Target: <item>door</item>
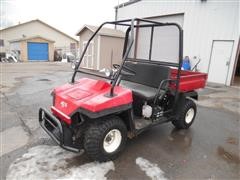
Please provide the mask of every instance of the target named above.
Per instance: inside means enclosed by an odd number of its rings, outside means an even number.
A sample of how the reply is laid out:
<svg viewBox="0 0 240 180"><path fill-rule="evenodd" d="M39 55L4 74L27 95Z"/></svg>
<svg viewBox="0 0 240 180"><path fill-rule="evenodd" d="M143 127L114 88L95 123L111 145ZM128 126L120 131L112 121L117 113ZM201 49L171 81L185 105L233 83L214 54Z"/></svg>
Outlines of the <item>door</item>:
<svg viewBox="0 0 240 180"><path fill-rule="evenodd" d="M93 69L94 65L94 43L92 42L91 41L87 49L83 59L82 67L90 69ZM86 46L87 42L86 40L84 43L83 41L82 52Z"/></svg>
<svg viewBox="0 0 240 180"><path fill-rule="evenodd" d="M28 53L28 60L33 61L48 61L48 56L49 58L48 51L48 43L39 43L33 42L29 42L27 43Z"/></svg>
<svg viewBox="0 0 240 180"><path fill-rule="evenodd" d="M213 41L211 56L208 74L208 81L211 82L222 84L226 84L228 73L230 62L232 51L233 45L233 41Z"/></svg>

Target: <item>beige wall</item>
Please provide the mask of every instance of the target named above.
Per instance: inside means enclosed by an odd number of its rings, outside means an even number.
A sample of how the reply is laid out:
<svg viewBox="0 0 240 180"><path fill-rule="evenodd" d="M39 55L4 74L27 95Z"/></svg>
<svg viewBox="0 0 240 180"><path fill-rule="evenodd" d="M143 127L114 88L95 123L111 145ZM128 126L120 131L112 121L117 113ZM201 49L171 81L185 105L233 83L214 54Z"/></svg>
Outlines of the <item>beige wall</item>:
<svg viewBox="0 0 240 180"><path fill-rule="evenodd" d="M113 64L115 63L119 64L121 62L123 46L124 44L124 38L106 36L100 35L96 35L92 42L94 43L94 63L93 69L98 70L105 68L111 68L112 66L112 62ZM82 53L83 49L83 42L89 40L93 33L90 30L86 29L81 33L79 41L80 52ZM82 66L83 68L83 62L82 64L81 68Z"/></svg>
<svg viewBox="0 0 240 180"><path fill-rule="evenodd" d="M21 26L16 27L0 31L0 38L3 39L4 39L4 47L2 47L0 48L0 52L5 52L6 48L5 50L6 46L8 49L9 45L9 41L16 39L24 38L23 37L23 35L25 35L27 39L27 37L37 36L41 36L45 38L55 41L54 47L70 47L70 43L77 43L77 41L75 41L72 39L53 29L37 21L33 21L33 22L25 24Z"/></svg>
<svg viewBox="0 0 240 180"><path fill-rule="evenodd" d="M122 59L122 54L124 42L124 38L115 37L105 36L101 36L100 53L100 69L105 68L112 68L112 64L116 63L117 64L121 63Z"/></svg>
<svg viewBox="0 0 240 180"><path fill-rule="evenodd" d="M48 43L48 47L49 61L53 61L54 57L54 43L52 42L47 41L41 38L35 38L33 39L25 40L20 42L20 48L21 50L20 59L24 61L25 62L29 61L28 60L28 52L27 43L29 42L33 42Z"/></svg>

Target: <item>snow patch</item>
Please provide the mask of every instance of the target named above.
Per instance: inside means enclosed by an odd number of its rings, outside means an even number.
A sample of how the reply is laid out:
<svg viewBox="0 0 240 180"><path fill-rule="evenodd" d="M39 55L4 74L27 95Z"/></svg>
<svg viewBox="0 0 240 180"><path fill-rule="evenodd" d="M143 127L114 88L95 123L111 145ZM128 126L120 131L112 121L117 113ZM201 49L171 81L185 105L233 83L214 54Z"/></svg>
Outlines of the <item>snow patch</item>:
<svg viewBox="0 0 240 180"><path fill-rule="evenodd" d="M141 170L145 172L145 174L151 178L151 179L156 180L164 180L168 179L164 177L164 172L159 168L157 164L154 164L145 159L141 157L139 157L136 159L136 163L140 168Z"/></svg>
<svg viewBox="0 0 240 180"><path fill-rule="evenodd" d="M7 175L7 180L22 179L26 180L39 179L95 179L97 180L106 179L105 175L111 170L115 170L114 163L111 161L103 163L95 162L87 163L79 166L79 156L81 155L66 151L57 146L52 146L42 145L38 146L32 148L28 150L28 152L21 157L16 160L9 168Z"/></svg>

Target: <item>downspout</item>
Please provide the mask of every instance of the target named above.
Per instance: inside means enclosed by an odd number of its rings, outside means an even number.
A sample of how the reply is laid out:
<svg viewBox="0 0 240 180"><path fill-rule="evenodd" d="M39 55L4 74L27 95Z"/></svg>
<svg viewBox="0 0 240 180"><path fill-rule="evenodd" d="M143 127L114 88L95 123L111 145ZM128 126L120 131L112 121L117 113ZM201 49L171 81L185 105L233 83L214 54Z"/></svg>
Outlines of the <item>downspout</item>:
<svg viewBox="0 0 240 180"><path fill-rule="evenodd" d="M115 7L115 21L117 21L118 17L118 7ZM117 26L115 23L115 28L116 30L116 26Z"/></svg>

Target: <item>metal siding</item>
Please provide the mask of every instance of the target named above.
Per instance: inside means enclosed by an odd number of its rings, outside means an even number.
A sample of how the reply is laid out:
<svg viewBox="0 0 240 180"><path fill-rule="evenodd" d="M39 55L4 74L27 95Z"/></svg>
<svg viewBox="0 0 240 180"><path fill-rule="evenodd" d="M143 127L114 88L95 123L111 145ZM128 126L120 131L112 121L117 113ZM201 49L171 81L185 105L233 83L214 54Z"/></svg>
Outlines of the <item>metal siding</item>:
<svg viewBox="0 0 240 180"><path fill-rule="evenodd" d="M28 42L27 46L28 50L28 60L30 60L35 61L33 60L42 61L48 61L48 43L38 43Z"/></svg>
<svg viewBox="0 0 240 180"><path fill-rule="evenodd" d="M239 37L239 1L219 1L209 0L205 2L201 2L200 0L197 0L190 2L186 0L180 1L172 0L164 1L166 0L153 1L149 1L143 0L125 7L119 8L117 20L137 17L141 18L153 16L160 16L173 14L180 13L184 13L184 20L183 24L184 34L184 56L188 55L191 59L195 56L201 58L201 62L198 67L202 72L207 72L209 63L212 43L213 40L235 40L234 44L232 56L230 64L229 73L227 83L229 86L231 79L231 75L233 71L235 56L237 49L237 44Z"/></svg>

